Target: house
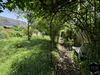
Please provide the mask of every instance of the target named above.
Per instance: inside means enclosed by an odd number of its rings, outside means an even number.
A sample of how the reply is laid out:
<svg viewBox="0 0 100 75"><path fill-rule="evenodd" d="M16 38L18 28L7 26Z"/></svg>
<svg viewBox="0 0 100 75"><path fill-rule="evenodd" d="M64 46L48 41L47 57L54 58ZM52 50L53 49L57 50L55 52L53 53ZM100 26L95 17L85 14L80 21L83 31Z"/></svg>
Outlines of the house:
<svg viewBox="0 0 100 75"><path fill-rule="evenodd" d="M12 26L16 26L18 24L6 22L3 22L4 26L3 24L3 28L8 28L8 29L12 27Z"/></svg>

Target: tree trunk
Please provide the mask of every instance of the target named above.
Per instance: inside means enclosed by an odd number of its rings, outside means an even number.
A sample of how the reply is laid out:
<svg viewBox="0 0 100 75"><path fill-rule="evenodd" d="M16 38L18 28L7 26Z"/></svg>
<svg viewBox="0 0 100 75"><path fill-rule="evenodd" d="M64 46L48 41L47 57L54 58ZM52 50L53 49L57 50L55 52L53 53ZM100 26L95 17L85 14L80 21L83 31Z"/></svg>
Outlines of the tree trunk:
<svg viewBox="0 0 100 75"><path fill-rule="evenodd" d="M30 41L29 29L29 21L28 24L28 41Z"/></svg>

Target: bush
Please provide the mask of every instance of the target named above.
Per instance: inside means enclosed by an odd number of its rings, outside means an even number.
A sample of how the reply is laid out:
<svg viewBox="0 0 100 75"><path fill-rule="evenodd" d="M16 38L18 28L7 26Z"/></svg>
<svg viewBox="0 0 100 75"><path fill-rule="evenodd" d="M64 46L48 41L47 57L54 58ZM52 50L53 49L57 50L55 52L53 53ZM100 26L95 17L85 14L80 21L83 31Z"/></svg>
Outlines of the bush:
<svg viewBox="0 0 100 75"><path fill-rule="evenodd" d="M15 42L11 44L13 45L12 46L16 48L20 48L24 46L22 42Z"/></svg>
<svg viewBox="0 0 100 75"><path fill-rule="evenodd" d="M16 37L22 37L23 35L24 34L20 31L16 31L11 29L3 29L0 31L4 34L5 38Z"/></svg>
<svg viewBox="0 0 100 75"><path fill-rule="evenodd" d="M22 26L12 26L11 30L12 29L17 31L21 31L25 28Z"/></svg>
<svg viewBox="0 0 100 75"><path fill-rule="evenodd" d="M10 30L8 30L8 33L10 37L22 37L22 33L18 31Z"/></svg>
<svg viewBox="0 0 100 75"><path fill-rule="evenodd" d="M20 33L16 33L17 38L18 37L22 37L22 34Z"/></svg>
<svg viewBox="0 0 100 75"><path fill-rule="evenodd" d="M34 33L38 34L39 31L36 29L34 29Z"/></svg>
<svg viewBox="0 0 100 75"><path fill-rule="evenodd" d="M10 37L6 29L2 29L1 32L4 34L5 38L9 38Z"/></svg>
<svg viewBox="0 0 100 75"><path fill-rule="evenodd" d="M3 33L1 31L0 33L0 39L4 39L5 37Z"/></svg>
<svg viewBox="0 0 100 75"><path fill-rule="evenodd" d="M99 49L100 45L98 43L97 45L93 43L90 44L86 46L85 46L88 50L86 54L86 56L85 60L82 61L78 61L78 57L74 54L73 53L73 58L75 58L74 63L79 66L79 67L81 71L82 75L93 75L89 72L88 67L91 62L95 62L98 63L99 67L100 65L100 59L99 61L100 57L99 59L99 52L100 54ZM100 75L100 72L98 72L98 75ZM94 48L94 52L93 50Z"/></svg>
<svg viewBox="0 0 100 75"><path fill-rule="evenodd" d="M74 39L72 39L68 38L68 40L64 39L64 41L67 47L71 50L71 47L74 43Z"/></svg>

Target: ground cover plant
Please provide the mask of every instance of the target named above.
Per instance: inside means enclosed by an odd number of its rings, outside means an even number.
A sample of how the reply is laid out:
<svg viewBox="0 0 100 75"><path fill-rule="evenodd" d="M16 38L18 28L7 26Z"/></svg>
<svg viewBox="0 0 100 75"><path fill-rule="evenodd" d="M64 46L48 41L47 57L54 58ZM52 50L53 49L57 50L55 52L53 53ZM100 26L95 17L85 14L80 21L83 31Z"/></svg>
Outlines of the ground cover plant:
<svg viewBox="0 0 100 75"><path fill-rule="evenodd" d="M22 37L24 38L19 37L15 37L7 39L4 39L0 40L0 75L47 75L51 74L49 75L54 75L54 69L51 67L49 61L50 61L49 57L50 59L50 48L49 37L47 36L46 35L43 39L42 36L36 37L38 36L33 36L31 40L32 41L27 41L27 37ZM55 61L57 53L56 51L53 51L53 61L54 63L57 61Z"/></svg>

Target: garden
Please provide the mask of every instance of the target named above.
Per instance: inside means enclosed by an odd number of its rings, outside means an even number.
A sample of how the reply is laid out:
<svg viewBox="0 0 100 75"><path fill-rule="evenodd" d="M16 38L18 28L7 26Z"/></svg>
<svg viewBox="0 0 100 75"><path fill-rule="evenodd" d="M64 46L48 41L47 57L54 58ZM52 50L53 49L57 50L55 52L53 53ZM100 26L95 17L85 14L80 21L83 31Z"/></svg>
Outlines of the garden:
<svg viewBox="0 0 100 75"><path fill-rule="evenodd" d="M72 64L72 65L77 66L80 72L80 74L78 75L100 75L99 67L100 65L100 54L99 50L100 46L100 8L99 10L100 4L100 0L27 0L7 0L7 2L4 2L1 0L1 6L0 12L4 11L2 9L6 8L10 11L16 12L19 16L20 17L21 16L27 19L27 26L11 26L13 27L7 29L5 28L0 28L0 75L72 75L70 71L68 70L67 69L68 73L62 73L66 71L66 69L64 69L64 62L67 63L70 59ZM62 57L66 61L62 62L57 61L61 58L58 58L61 53ZM63 50L65 50L65 54L67 53L68 55L68 60L67 62L66 55L63 55L64 54ZM90 65L92 62L92 66L93 68L92 69ZM38 33L42 33L39 36ZM61 44L60 41L64 41ZM62 68L62 69L59 70L59 68ZM61 48L63 49L59 49L59 47Z"/></svg>

